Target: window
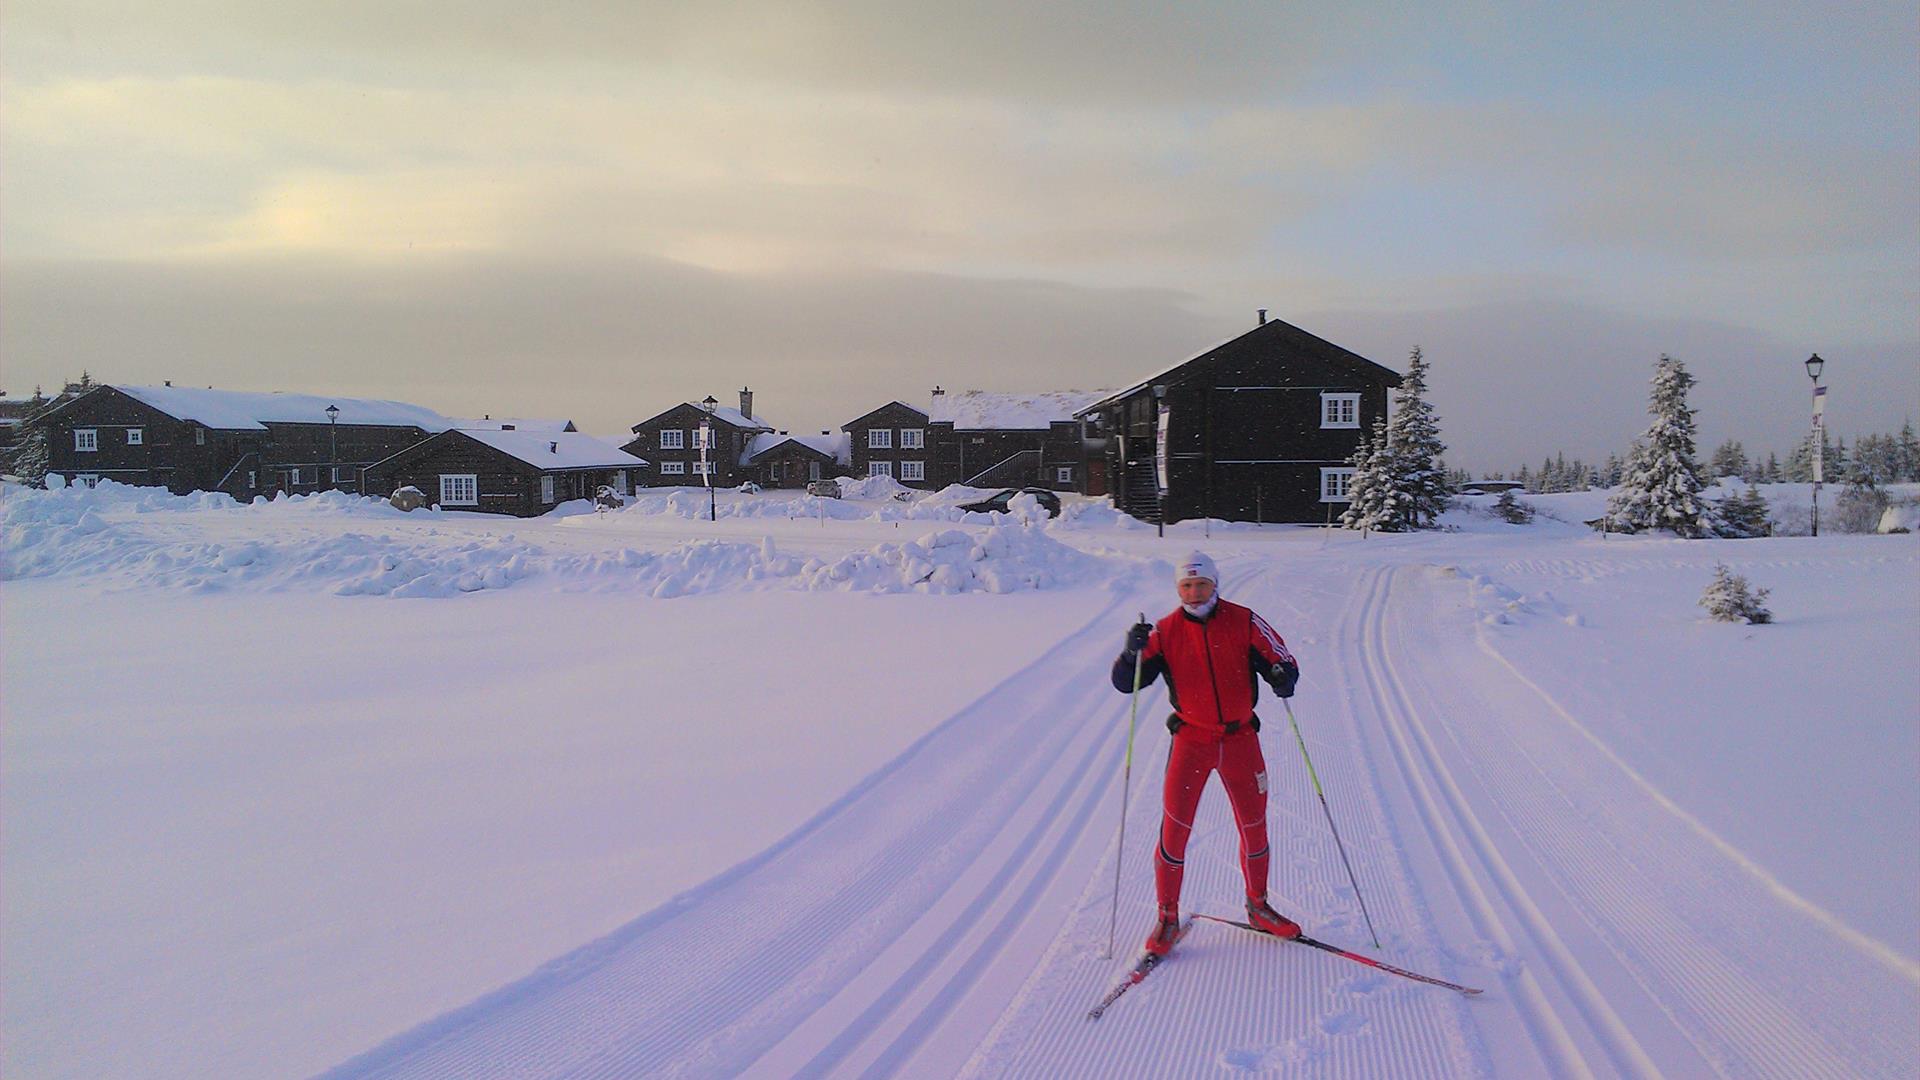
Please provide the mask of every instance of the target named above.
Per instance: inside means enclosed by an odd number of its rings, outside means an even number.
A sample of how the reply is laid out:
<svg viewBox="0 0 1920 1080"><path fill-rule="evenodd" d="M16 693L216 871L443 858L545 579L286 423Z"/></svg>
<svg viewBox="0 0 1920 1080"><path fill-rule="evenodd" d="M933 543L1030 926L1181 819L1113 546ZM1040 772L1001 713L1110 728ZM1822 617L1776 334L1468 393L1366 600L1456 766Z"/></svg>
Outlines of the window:
<svg viewBox="0 0 1920 1080"><path fill-rule="evenodd" d="M711 439L711 428L705 425L693 429L693 447L697 449L713 445Z"/></svg>
<svg viewBox="0 0 1920 1080"><path fill-rule="evenodd" d="M135 427L129 427L126 432L126 444L130 446L140 445L144 445L144 432L143 428Z"/></svg>
<svg viewBox="0 0 1920 1080"><path fill-rule="evenodd" d="M334 465L332 469L332 482L337 484L342 483L349 483L353 481L354 466Z"/></svg>
<svg viewBox="0 0 1920 1080"><path fill-rule="evenodd" d="M550 504L555 502L555 494L554 477L549 474L543 474L540 478L541 502Z"/></svg>
<svg viewBox="0 0 1920 1080"><path fill-rule="evenodd" d="M870 449L892 449L892 429L875 428L869 430L869 438L868 445Z"/></svg>
<svg viewBox="0 0 1920 1080"><path fill-rule="evenodd" d="M684 475L686 471L686 462L669 461L660 463L660 473L663 475Z"/></svg>
<svg viewBox="0 0 1920 1080"><path fill-rule="evenodd" d="M205 445L206 437L206 429L201 427L195 427L195 439L196 445Z"/></svg>
<svg viewBox="0 0 1920 1080"><path fill-rule="evenodd" d="M1071 466L1058 466L1055 471L1056 483L1065 484L1072 484L1074 481L1074 468Z"/></svg>
<svg viewBox="0 0 1920 1080"><path fill-rule="evenodd" d="M1358 408L1360 395L1356 393L1323 393L1321 397L1322 401L1322 428L1359 428Z"/></svg>
<svg viewBox="0 0 1920 1080"><path fill-rule="evenodd" d="M808 469L809 476L808 477L809 481L814 481L822 479L822 470L821 463L817 461L810 461Z"/></svg>
<svg viewBox="0 0 1920 1080"><path fill-rule="evenodd" d="M257 472L253 470L249 470L247 474L247 488L252 489L257 488Z"/></svg>
<svg viewBox="0 0 1920 1080"><path fill-rule="evenodd" d="M916 460L900 461L900 469L899 478L903 480L924 480L924 462Z"/></svg>
<svg viewBox="0 0 1920 1080"><path fill-rule="evenodd" d="M715 468L718 462L706 461L691 462L693 475L704 476L717 472Z"/></svg>
<svg viewBox="0 0 1920 1080"><path fill-rule="evenodd" d="M88 488L96 488L101 478L96 474L76 474L72 482L77 485L82 485Z"/></svg>
<svg viewBox="0 0 1920 1080"><path fill-rule="evenodd" d="M443 505L452 506L471 506L478 505L477 494L477 476L473 474L443 474L439 476L440 490L439 502Z"/></svg>
<svg viewBox="0 0 1920 1080"><path fill-rule="evenodd" d="M662 429L659 433L659 445L661 449L684 449L684 431L680 429Z"/></svg>
<svg viewBox="0 0 1920 1080"><path fill-rule="evenodd" d="M889 461L870 461L868 476L893 476L893 463Z"/></svg>
<svg viewBox="0 0 1920 1080"><path fill-rule="evenodd" d="M905 449L920 449L924 447L924 430L913 428L900 429L900 448Z"/></svg>
<svg viewBox="0 0 1920 1080"><path fill-rule="evenodd" d="M74 432L76 452L96 452L98 448L98 437L96 429L75 429Z"/></svg>
<svg viewBox="0 0 1920 1080"><path fill-rule="evenodd" d="M285 483L288 488L298 486L301 482L302 470L299 466L290 467L285 470Z"/></svg>
<svg viewBox="0 0 1920 1080"><path fill-rule="evenodd" d="M630 491L628 479L628 474L626 470L619 470L615 472L613 486L616 492L623 495L627 495Z"/></svg>
<svg viewBox="0 0 1920 1080"><path fill-rule="evenodd" d="M1321 502L1349 502L1348 492L1351 478L1356 470L1349 468L1321 468Z"/></svg>

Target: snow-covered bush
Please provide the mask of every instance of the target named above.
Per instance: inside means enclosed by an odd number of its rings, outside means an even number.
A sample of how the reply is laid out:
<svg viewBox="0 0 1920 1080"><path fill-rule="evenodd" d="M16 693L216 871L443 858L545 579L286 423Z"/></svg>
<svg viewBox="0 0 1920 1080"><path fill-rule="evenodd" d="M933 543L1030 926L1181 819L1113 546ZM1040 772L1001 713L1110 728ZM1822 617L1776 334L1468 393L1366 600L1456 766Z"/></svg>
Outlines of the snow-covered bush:
<svg viewBox="0 0 1920 1080"><path fill-rule="evenodd" d="M1510 488L1501 492L1493 507L1493 513L1510 524L1521 525L1530 523L1535 515L1531 506L1518 500Z"/></svg>
<svg viewBox="0 0 1920 1080"><path fill-rule="evenodd" d="M1848 483L1836 502L1833 528L1840 533L1870 533L1876 531L1889 505L1889 498L1885 491L1868 477L1856 473L1855 478Z"/></svg>
<svg viewBox="0 0 1920 1080"><path fill-rule="evenodd" d="M396 489L391 495L388 501L395 508L405 511L411 511L426 506L428 501L424 493L418 488L410 484Z"/></svg>
<svg viewBox="0 0 1920 1080"><path fill-rule="evenodd" d="M1714 578L1702 595L1700 604L1715 621L1743 621L1750 624L1769 623L1772 618L1771 612L1763 605L1769 591L1752 586L1743 576L1732 574L1724 564L1717 564Z"/></svg>

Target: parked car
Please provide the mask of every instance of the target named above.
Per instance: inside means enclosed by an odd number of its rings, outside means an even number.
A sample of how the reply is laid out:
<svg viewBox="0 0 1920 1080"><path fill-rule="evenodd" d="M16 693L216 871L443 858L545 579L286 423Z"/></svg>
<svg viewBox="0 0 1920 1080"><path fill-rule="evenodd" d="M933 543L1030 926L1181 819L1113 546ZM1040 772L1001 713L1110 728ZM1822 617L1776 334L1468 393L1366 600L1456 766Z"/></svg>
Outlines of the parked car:
<svg viewBox="0 0 1920 1080"><path fill-rule="evenodd" d="M1061 503L1057 494L1049 489L1034 487L1027 487L1019 489L1005 489L983 500L958 506L962 511L989 513L1007 513L1011 501L1016 495L1025 494L1033 495L1047 511L1050 517L1058 517L1061 511Z"/></svg>
<svg viewBox="0 0 1920 1080"><path fill-rule="evenodd" d="M835 480L829 479L811 481L807 484L806 491L807 495L831 498L841 498L840 484Z"/></svg>

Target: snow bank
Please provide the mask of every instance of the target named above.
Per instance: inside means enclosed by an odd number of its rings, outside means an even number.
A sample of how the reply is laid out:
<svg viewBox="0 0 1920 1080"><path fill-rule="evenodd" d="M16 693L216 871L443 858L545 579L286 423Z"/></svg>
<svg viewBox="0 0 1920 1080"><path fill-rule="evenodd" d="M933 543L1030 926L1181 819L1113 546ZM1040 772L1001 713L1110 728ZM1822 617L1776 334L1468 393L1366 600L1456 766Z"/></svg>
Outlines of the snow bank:
<svg viewBox="0 0 1920 1080"><path fill-rule="evenodd" d="M414 525L436 520L433 514L405 514L378 501L333 493L239 506L224 496L176 496L150 489L104 485L51 492L9 487L0 508L0 579L52 577L90 578L114 588L174 591L329 591L342 596L442 597L503 588L537 575L559 590L634 591L660 598L775 588L814 591L993 593L1086 586L1131 579L1150 564L1124 554L1082 552L1018 521L1045 514L1031 499L1013 515L964 515L994 524L984 530L939 529L907 543L884 543L835 558L800 558L779 553L771 536L757 544L714 540L685 541L661 553L631 549L559 554L505 534L442 533L438 528L367 532L338 530L338 519L381 519ZM140 515L155 513L252 516L239 535L223 539L205 528L150 529ZM669 513L684 512L695 493L679 492L656 498ZM576 519L593 520L588 502L564 508Z"/></svg>

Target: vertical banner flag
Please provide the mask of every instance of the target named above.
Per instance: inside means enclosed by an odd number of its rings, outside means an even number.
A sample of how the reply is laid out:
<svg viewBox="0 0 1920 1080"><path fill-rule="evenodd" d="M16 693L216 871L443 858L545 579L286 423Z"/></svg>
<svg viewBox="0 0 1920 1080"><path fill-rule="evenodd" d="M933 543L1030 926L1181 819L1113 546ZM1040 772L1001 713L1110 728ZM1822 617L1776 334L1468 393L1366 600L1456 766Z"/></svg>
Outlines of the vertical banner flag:
<svg viewBox="0 0 1920 1080"><path fill-rule="evenodd" d="M1813 482L1817 484L1824 482L1823 472L1824 442L1824 410L1826 401L1827 387L1815 387L1814 394L1813 429L1812 440Z"/></svg>
<svg viewBox="0 0 1920 1080"><path fill-rule="evenodd" d="M1159 496L1164 499L1169 487L1168 433L1171 413L1170 405L1163 402L1159 405L1156 438L1156 482Z"/></svg>
<svg viewBox="0 0 1920 1080"><path fill-rule="evenodd" d="M705 482L705 486L712 487L712 470L709 460L709 447L712 431L710 424L702 423L696 430L696 438L699 444L700 456L700 466Z"/></svg>

